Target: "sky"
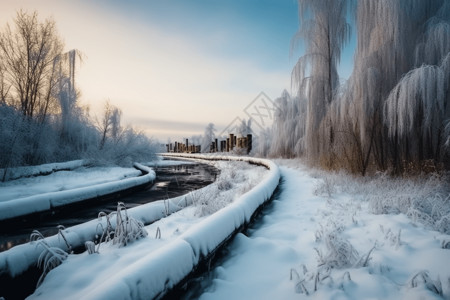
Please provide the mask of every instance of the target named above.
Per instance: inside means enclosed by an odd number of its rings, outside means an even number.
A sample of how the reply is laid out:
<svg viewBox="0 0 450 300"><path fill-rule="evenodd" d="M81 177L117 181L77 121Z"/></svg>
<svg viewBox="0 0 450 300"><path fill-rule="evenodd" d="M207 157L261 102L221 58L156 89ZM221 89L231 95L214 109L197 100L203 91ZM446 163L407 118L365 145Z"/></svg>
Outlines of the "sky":
<svg viewBox="0 0 450 300"><path fill-rule="evenodd" d="M189 0L140 0L124 1L114 0L80 1L57 0L13 0L0 2L1 29L7 22L11 23L18 9L23 9L30 12L37 10L41 20L51 16L56 22L58 32L64 41L66 50L77 49L83 53L83 62L77 69L76 85L81 92L80 105L89 106L91 114L99 116L106 99L123 111L123 124L128 124L162 142L178 140L203 133L208 123L214 123L218 134L237 118L242 119L248 117L244 110L263 92L272 101L280 95L284 89L290 91L290 73L302 49L290 54L291 39L298 29L297 3L293 0ZM351 69L351 55L346 55L341 64L340 73L342 77L348 77Z"/></svg>

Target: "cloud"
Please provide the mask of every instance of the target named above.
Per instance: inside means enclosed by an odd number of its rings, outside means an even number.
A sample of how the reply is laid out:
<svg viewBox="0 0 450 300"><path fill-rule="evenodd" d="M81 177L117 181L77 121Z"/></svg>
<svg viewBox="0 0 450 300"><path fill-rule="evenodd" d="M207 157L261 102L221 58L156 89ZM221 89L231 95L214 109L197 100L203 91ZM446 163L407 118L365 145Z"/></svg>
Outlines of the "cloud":
<svg viewBox="0 0 450 300"><path fill-rule="evenodd" d="M21 6L30 9L38 9L41 17L53 14L60 33L64 38L67 50L74 48L81 50L86 56L84 63L78 69L76 81L82 95L80 101L91 106L93 111L99 114L103 102L108 99L123 110L123 118L126 123L134 124L150 135L159 137L180 136L190 133L200 134L207 123L226 124L236 117L262 90L272 97L278 96L284 88L289 88L290 71L270 68L251 58L259 53L235 56L226 55L212 51L219 46L239 42L245 50L245 40L233 40L232 32L239 30L238 24L222 24L229 27L222 32L218 30L214 36L204 36L186 29L180 24L165 28L151 19L135 18L131 15L91 2L79 2L48 0L40 1L39 5L33 1L20 0L13 7ZM202 26L218 26L215 24L207 23Z"/></svg>

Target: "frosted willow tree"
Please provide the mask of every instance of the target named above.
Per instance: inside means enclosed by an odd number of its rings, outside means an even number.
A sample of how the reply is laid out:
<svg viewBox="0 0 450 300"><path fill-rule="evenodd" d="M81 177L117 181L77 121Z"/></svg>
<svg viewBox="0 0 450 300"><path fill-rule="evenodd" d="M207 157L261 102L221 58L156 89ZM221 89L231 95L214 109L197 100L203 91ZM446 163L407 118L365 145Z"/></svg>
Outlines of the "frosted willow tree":
<svg viewBox="0 0 450 300"><path fill-rule="evenodd" d="M422 134L429 131L432 123L422 117L434 115L438 124L445 114L442 103L438 89L445 93L440 82L440 63L449 51L449 33L448 26L450 8L448 0L422 1L382 0L378 1L360 0L357 4L356 16L357 36L357 46L353 72L340 106L350 113L349 117L341 115L337 121L340 125L342 132L351 137L342 150L355 165L350 167L364 174L371 164L379 169L386 169L389 163L393 164L395 169L399 169L401 162L411 160L409 149L412 145L412 136L403 135L403 128L410 126L399 122L405 122L409 118L415 118L415 127L420 126L422 133L413 139L422 139ZM417 103L430 103L434 101L436 105L418 105ZM420 95L428 92L429 101ZM431 109L435 112L419 112L423 109ZM435 134L442 133L442 129L435 129ZM421 68L423 64L435 66ZM441 144L436 138L434 145ZM439 152L437 145L433 152ZM416 68L422 69L407 73Z"/></svg>
<svg viewBox="0 0 450 300"><path fill-rule="evenodd" d="M432 6L434 1L409 1L389 0L377 1L363 0L358 2L357 15L358 42L355 60L355 67L352 78L353 82L353 94L357 107L357 115L359 126L358 131L360 139L361 150L365 158L363 167L364 171L372 156L379 169L383 169L387 167L388 146L386 132L384 128L382 111L385 100L402 75L408 72L413 63L412 53L420 26L428 17L420 14L420 11L425 12L429 11L426 6Z"/></svg>
<svg viewBox="0 0 450 300"><path fill-rule="evenodd" d="M306 153L310 162L318 162L325 153L329 147L330 141L324 140L324 134L319 129L329 106L333 101L339 82L337 68L343 47L350 37L350 27L346 20L348 5L348 0L298 0L301 23L299 32L294 36L294 41L304 40L306 44L306 53L298 61L292 73L293 85L298 89L299 93L304 93L308 101L306 129ZM332 130L331 125L326 130Z"/></svg>
<svg viewBox="0 0 450 300"><path fill-rule="evenodd" d="M292 157L299 156L304 154L304 142L306 123L306 100L297 96L292 98L290 94L286 91L283 91L282 96L275 100L277 107L274 118L274 122L272 128L274 134L273 135L270 151L270 156Z"/></svg>
<svg viewBox="0 0 450 300"><path fill-rule="evenodd" d="M423 65L407 73L390 93L385 106L385 121L389 129L389 136L395 143L394 162L397 166L403 160L411 162L420 163L426 160L432 160L435 164L440 162L449 163L449 149L446 144L448 137L446 130L446 123L450 118L450 43L448 43L449 51L447 55L439 66L431 65ZM450 35L450 29L447 34Z"/></svg>

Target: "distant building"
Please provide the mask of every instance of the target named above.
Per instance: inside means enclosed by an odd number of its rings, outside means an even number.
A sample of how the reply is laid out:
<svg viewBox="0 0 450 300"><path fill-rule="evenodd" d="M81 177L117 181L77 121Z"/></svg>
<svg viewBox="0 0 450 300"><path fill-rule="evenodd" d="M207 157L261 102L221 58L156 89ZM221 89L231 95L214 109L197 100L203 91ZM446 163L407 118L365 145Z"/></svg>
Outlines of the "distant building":
<svg viewBox="0 0 450 300"><path fill-rule="evenodd" d="M252 135L250 134L244 137L238 137L232 133L224 140L218 140L217 138L211 142L209 149L209 153L224 152L231 152L235 150L245 150L248 155L252 149ZM166 148L167 152L178 153L201 153L201 145L189 145L188 138L184 143L177 142L166 144Z"/></svg>

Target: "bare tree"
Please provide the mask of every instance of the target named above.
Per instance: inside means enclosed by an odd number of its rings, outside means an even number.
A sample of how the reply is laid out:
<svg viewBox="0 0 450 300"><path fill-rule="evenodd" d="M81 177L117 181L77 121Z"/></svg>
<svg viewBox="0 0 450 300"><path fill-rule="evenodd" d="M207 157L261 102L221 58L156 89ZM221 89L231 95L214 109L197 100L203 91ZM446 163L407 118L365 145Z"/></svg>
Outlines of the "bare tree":
<svg viewBox="0 0 450 300"><path fill-rule="evenodd" d="M0 105L5 105L7 102L7 98L9 93L10 85L8 85L5 79L5 72L2 66L1 61L0 63Z"/></svg>
<svg viewBox="0 0 450 300"><path fill-rule="evenodd" d="M99 149L102 150L105 144L107 137L108 132L110 131L111 123L111 115L112 117L114 107L111 104L109 100L107 100L104 105L103 114L101 121L97 120L97 126L101 136L100 142Z"/></svg>
<svg viewBox="0 0 450 300"><path fill-rule="evenodd" d="M116 144L120 141L121 135L123 130L121 126L121 120L122 112L119 108L115 107L114 107L110 118L111 128L111 137Z"/></svg>
<svg viewBox="0 0 450 300"><path fill-rule="evenodd" d="M14 31L8 23L6 28L0 35L0 59L5 75L5 81L11 86L10 95L12 100L12 104L19 109L23 115L31 118L36 117L44 119L49 110L55 105L56 100L52 91L56 84L57 80L55 69L55 60L61 53L63 49L63 43L56 31L55 22L51 19L46 19L43 23L39 22L37 12L29 14L21 10L17 13Z"/></svg>
<svg viewBox="0 0 450 300"><path fill-rule="evenodd" d="M97 127L99 131L101 136L99 149L102 150L104 147L108 137L112 138L113 141L117 144L119 141L123 130L121 126L121 119L122 111L115 106L111 104L109 100L107 100L104 105L103 114L102 118L99 122L97 119Z"/></svg>

